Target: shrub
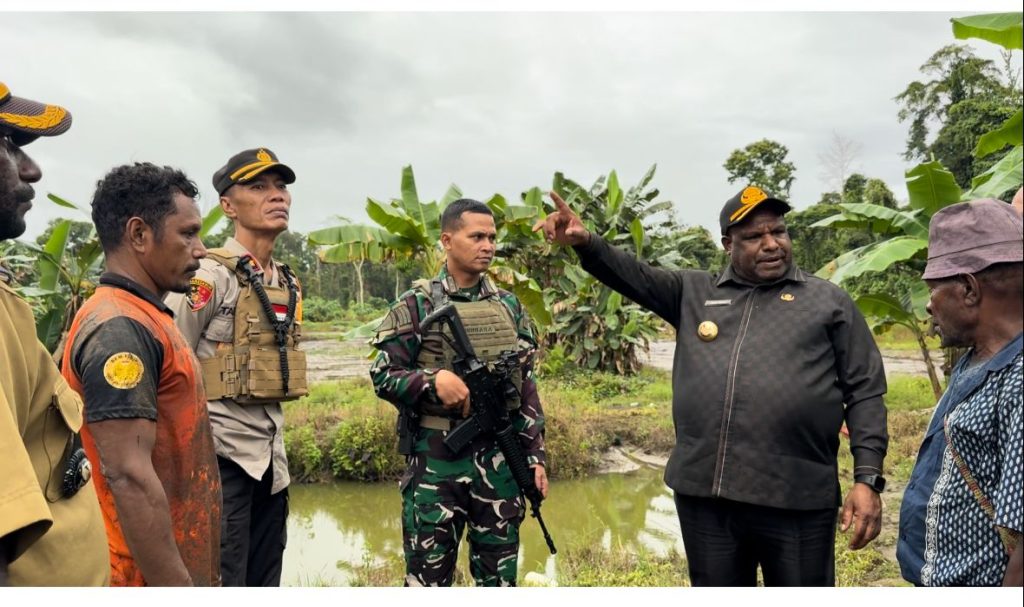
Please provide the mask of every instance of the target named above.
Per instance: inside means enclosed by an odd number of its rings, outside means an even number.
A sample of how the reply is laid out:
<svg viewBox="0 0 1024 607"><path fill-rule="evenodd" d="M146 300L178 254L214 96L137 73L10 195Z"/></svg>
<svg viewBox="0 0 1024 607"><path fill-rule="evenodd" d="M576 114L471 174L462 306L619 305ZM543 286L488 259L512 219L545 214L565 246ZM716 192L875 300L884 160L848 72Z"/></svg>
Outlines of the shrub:
<svg viewBox="0 0 1024 607"><path fill-rule="evenodd" d="M322 472L321 468L323 461L323 452L317 443L317 439L313 428L309 426L301 426L295 429L287 428L285 439L287 456L291 473L299 482L309 482L318 480Z"/></svg>
<svg viewBox="0 0 1024 607"><path fill-rule="evenodd" d="M342 307L338 301L324 299L316 296L312 296L303 300L303 319L310 322L331 322L341 320L343 316L344 312Z"/></svg>
<svg viewBox="0 0 1024 607"><path fill-rule="evenodd" d="M542 378L556 378L560 377L564 378L566 374L575 367L574 363L567 355L563 344L559 343L551 347L546 348L541 355L539 365L537 366L538 376Z"/></svg>
<svg viewBox="0 0 1024 607"><path fill-rule="evenodd" d="M379 417L367 417L345 420L335 430L330 451L332 472L340 479L361 480L378 480L399 475L403 464L402 457L396 451L397 438L392 421Z"/></svg>

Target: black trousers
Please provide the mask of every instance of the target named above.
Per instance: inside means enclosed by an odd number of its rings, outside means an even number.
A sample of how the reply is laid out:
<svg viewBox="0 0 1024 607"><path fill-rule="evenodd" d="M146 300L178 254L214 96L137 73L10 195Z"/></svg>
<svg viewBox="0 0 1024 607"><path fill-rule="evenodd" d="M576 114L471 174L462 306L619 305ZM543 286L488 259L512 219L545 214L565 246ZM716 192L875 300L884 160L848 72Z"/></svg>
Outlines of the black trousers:
<svg viewBox="0 0 1024 607"><path fill-rule="evenodd" d="M275 494L270 493L273 481L273 468L272 463L258 482L232 461L218 456L223 495L221 542L221 573L223 586L280 586L283 553L286 543L286 521L288 513L288 492L287 488Z"/></svg>
<svg viewBox="0 0 1024 607"><path fill-rule="evenodd" d="M789 510L742 503L724 499L684 496L677 493L675 499L692 586L755 586L757 582L757 568L760 564L765 586L835 586L834 542L838 510L834 508L819 510Z"/></svg>

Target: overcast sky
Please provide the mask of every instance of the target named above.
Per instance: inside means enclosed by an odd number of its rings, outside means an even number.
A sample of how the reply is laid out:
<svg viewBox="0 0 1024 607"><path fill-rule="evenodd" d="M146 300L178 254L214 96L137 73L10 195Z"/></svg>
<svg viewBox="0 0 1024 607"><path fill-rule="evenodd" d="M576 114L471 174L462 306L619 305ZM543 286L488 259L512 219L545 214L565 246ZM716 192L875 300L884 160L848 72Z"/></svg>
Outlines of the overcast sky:
<svg viewBox="0 0 1024 607"><path fill-rule="evenodd" d="M708 13L636 14L466 13L0 14L0 78L14 94L67 107L75 117L65 136L39 139L26 149L44 169L26 238L40 233L50 218L69 214L44 198L51 191L87 207L96 182L111 167L134 160L180 166L200 187L203 210L217 202L210 178L229 156L248 147L267 146L296 171L291 228L304 232L331 224L336 214L366 223L365 199L398 197L401 166L412 163L422 199L436 199L454 182L470 197L484 199L497 192L513 199L532 186L547 188L556 169L587 185L613 168L624 185L633 185L651 164L659 165L654 184L677 205L680 220L716 230L718 211L741 184L729 184L722 165L730 151L766 137L787 145L797 171L791 199L798 209L814 203L825 189L819 157L835 132L863 146L853 169L886 181L900 199L905 199L903 149L908 126L898 123L895 96L920 75L918 68L937 49L954 41L948 18L967 13ZM996 46L973 40L980 55L998 60Z"/></svg>

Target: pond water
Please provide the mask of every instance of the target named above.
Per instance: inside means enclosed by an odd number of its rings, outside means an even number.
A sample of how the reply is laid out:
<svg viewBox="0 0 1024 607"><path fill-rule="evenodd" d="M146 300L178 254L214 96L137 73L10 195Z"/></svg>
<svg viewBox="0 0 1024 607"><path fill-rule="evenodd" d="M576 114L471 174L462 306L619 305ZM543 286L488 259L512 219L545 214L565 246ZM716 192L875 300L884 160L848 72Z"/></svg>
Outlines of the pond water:
<svg viewBox="0 0 1024 607"><path fill-rule="evenodd" d="M683 555L683 547L671 491L662 482L662 468L645 465L631 472L602 474L579 480L553 482L541 513L560 553L550 556L537 521L528 515L521 528L520 580L529 572L537 572L557 582L555 562L565 549L584 545L638 547L663 557L673 550ZM381 564L391 558L402 559L400 497L396 483L359 483L337 482L323 485L292 485L290 489L290 512L282 578L282 585L327 584L341 586L349 585L356 572L369 564ZM463 540L459 558L466 560L467 545Z"/></svg>

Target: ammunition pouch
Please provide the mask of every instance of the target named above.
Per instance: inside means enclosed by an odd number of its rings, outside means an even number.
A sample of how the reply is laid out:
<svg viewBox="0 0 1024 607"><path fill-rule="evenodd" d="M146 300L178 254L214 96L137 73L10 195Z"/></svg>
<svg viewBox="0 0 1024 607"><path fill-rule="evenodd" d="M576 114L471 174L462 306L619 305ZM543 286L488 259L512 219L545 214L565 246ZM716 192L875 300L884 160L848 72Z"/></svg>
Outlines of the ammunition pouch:
<svg viewBox="0 0 1024 607"><path fill-rule="evenodd" d="M211 400L230 398L241 404L259 404L294 400L308 394L306 375L306 354L298 349L289 349L286 355L290 371L289 390L286 394L283 389L279 352L277 347L255 347L243 352L240 348L230 348L233 352L200 361L202 369L207 398Z"/></svg>

